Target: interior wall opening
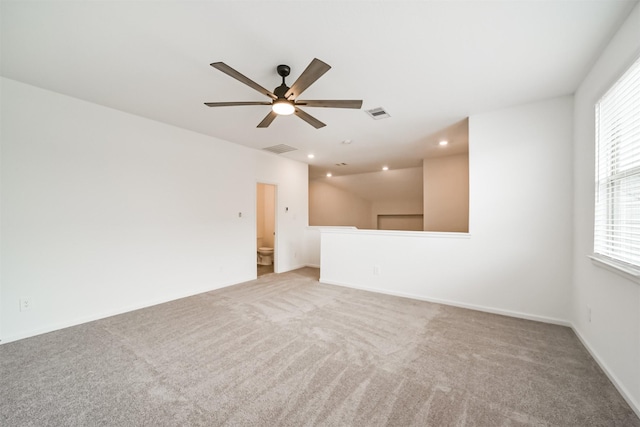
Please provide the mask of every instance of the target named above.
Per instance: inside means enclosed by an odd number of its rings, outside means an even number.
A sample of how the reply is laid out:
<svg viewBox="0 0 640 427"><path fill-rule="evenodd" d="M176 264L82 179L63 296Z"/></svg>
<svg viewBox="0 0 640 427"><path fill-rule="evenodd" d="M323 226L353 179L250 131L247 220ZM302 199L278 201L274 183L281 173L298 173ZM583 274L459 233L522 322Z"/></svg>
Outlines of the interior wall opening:
<svg viewBox="0 0 640 427"><path fill-rule="evenodd" d="M256 191L256 222L257 238L256 242L257 272L257 276L273 273L276 254L276 243L275 226L276 222L275 215L276 211L275 207L276 203L276 186L271 184L258 183Z"/></svg>
<svg viewBox="0 0 640 427"><path fill-rule="evenodd" d="M414 166L394 168L392 164L378 171L359 173L350 172L350 167L346 162L331 174L322 173L323 169L315 165L310 167L309 182L309 226L348 226L365 229L469 233L469 148L468 119L464 119L426 138L420 142L413 159Z"/></svg>

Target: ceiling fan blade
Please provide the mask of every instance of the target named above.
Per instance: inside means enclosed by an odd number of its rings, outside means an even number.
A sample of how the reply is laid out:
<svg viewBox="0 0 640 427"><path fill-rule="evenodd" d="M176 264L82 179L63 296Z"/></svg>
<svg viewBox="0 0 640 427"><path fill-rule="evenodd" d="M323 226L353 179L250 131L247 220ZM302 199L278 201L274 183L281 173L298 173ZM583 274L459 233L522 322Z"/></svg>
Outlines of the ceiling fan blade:
<svg viewBox="0 0 640 427"><path fill-rule="evenodd" d="M298 105L310 107L316 107L339 108L343 108L360 109L362 105L363 101L361 100L302 100L294 102Z"/></svg>
<svg viewBox="0 0 640 427"><path fill-rule="evenodd" d="M326 124L320 121L302 110L296 107L294 113L294 114L313 126L317 129L324 127Z"/></svg>
<svg viewBox="0 0 640 427"><path fill-rule="evenodd" d="M222 62L217 62L209 64L213 67L219 70L233 78L247 85L257 91L273 99L277 99L277 96L270 91L260 85L237 71L229 66Z"/></svg>
<svg viewBox="0 0 640 427"><path fill-rule="evenodd" d="M210 107L232 106L242 106L263 105L271 105L271 102L266 102L268 101L262 102L254 102L248 101L250 102L209 102L203 103L206 105Z"/></svg>
<svg viewBox="0 0 640 427"><path fill-rule="evenodd" d="M331 68L329 65L318 59L314 58L313 60L289 89L285 94L285 98L293 97L294 100L305 90L325 73Z"/></svg>
<svg viewBox="0 0 640 427"><path fill-rule="evenodd" d="M278 115L278 114L273 111L270 111L267 115L257 126L259 128L267 128L273 121Z"/></svg>

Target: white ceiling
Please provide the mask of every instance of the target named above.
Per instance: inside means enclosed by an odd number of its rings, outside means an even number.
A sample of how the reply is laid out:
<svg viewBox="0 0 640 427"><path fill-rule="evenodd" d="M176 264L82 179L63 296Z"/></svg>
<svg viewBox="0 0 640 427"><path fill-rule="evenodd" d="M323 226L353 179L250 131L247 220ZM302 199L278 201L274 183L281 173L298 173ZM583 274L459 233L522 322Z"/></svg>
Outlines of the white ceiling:
<svg viewBox="0 0 640 427"><path fill-rule="evenodd" d="M375 171L385 164L394 169L418 166L422 157L432 154L438 138L447 134L446 129L471 115L536 100L573 93L599 53L634 6L637 0L437 1L104 1L1 1L1 74L5 77L257 149L284 143L298 150L280 155L311 164L313 176L331 170L335 175ZM384 107L392 117L373 121L364 111L307 107L306 111L328 125L317 130L295 116L277 118L268 130L255 128L269 110L267 106L208 108L202 103L220 101L263 101L267 98L208 65L221 60L270 90L281 84L275 69L278 64L287 64L293 69L287 83L291 84L315 56L334 67L304 93L304 99L364 99L363 109ZM464 143L451 136L450 150ZM349 165L338 169L333 165L343 162ZM316 154L313 160L307 160L307 153ZM340 143L347 139L354 141L348 145Z"/></svg>

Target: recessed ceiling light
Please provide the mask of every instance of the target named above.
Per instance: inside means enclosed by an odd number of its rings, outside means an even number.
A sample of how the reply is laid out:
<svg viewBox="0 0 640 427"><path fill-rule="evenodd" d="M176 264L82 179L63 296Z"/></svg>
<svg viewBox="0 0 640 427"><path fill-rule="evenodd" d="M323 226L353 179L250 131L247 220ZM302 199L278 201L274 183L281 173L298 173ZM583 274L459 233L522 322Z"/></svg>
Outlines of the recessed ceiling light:
<svg viewBox="0 0 640 427"><path fill-rule="evenodd" d="M313 159L315 157L314 154L308 154L308 156L306 156L310 159Z"/></svg>
<svg viewBox="0 0 640 427"><path fill-rule="evenodd" d="M382 169L384 171L386 171L390 168L387 166L383 166Z"/></svg>
<svg viewBox="0 0 640 427"><path fill-rule="evenodd" d="M448 143L448 141L446 140L441 140L439 143L440 146L446 146Z"/></svg>
<svg viewBox="0 0 640 427"><path fill-rule="evenodd" d="M329 171L326 175L328 177L332 177L332 175Z"/></svg>

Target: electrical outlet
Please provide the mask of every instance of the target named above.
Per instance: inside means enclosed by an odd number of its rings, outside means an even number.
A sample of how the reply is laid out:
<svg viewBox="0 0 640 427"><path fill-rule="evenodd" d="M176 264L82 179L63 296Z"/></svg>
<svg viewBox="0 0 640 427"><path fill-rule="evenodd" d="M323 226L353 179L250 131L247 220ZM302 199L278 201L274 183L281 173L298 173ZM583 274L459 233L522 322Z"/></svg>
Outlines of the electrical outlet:
<svg viewBox="0 0 640 427"><path fill-rule="evenodd" d="M587 306L587 318L589 323L591 323L592 319L592 311L590 306Z"/></svg>
<svg viewBox="0 0 640 427"><path fill-rule="evenodd" d="M380 275L380 266L378 265L374 265L373 270L373 274L376 275Z"/></svg>
<svg viewBox="0 0 640 427"><path fill-rule="evenodd" d="M26 298L21 298L19 301L20 312L21 311L26 311L30 310L31 306L31 304L30 299Z"/></svg>

